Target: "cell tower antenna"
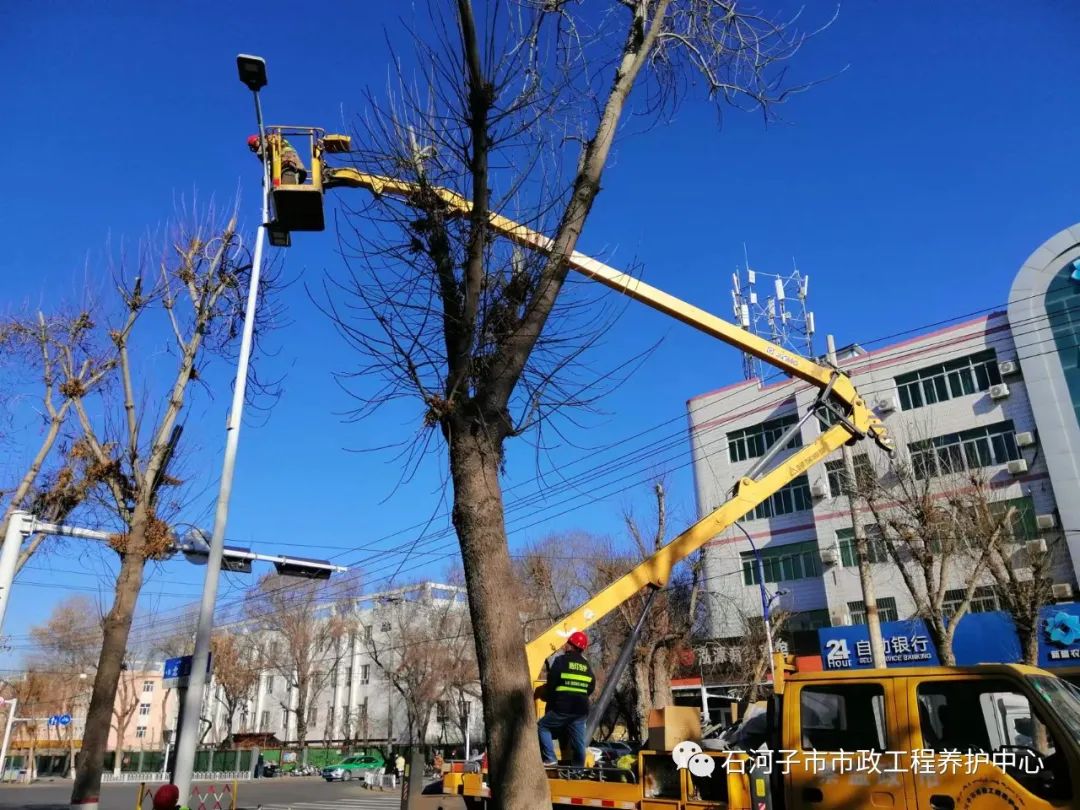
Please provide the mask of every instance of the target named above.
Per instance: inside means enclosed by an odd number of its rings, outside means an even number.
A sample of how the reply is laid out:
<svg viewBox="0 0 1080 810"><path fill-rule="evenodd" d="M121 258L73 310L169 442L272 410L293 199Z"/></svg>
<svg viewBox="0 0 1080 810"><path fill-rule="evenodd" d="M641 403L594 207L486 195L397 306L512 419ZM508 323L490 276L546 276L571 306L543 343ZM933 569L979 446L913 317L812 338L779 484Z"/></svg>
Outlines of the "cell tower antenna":
<svg viewBox="0 0 1080 810"><path fill-rule="evenodd" d="M787 275L762 272L751 267L748 256L748 246L743 242L744 265L732 274L732 300L735 323L763 338L805 356L814 357L815 316L808 308L808 276L799 270L796 259L792 256L792 271ZM743 355L743 370L745 379L762 379L764 370L760 361L749 355ZM765 285L759 296L758 281Z"/></svg>

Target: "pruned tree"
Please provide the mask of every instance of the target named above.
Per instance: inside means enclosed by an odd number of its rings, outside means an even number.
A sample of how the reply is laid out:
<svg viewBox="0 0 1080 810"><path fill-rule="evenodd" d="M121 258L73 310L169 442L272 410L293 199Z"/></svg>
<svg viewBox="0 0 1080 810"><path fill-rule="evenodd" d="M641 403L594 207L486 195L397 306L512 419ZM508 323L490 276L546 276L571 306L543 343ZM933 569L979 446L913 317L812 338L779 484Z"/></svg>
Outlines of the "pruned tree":
<svg viewBox="0 0 1080 810"><path fill-rule="evenodd" d="M1031 577L1013 568L1011 557L1018 547L1013 528L1018 516L1015 507L997 501L982 471L964 472L964 461L947 454L933 462L934 448L916 443L913 458L894 458L880 474L860 476L855 485L857 496L867 506L876 525L867 528L872 558L891 562L916 608L916 615L925 621L928 633L945 665L954 665L953 639L960 620L967 614L978 589L992 584L996 576L1011 587L1012 598L1028 617L1022 594L1029 591L1032 596L1041 589L1046 571L1041 555L1035 565L1039 579L1030 586L1020 584Z"/></svg>
<svg viewBox="0 0 1080 810"><path fill-rule="evenodd" d="M206 376L214 359L229 360L238 346L251 268L249 254L231 212L222 217L211 207L202 216L184 216L164 235L141 245L131 268L126 261L116 273L116 305L98 315L112 348L119 379L116 397L91 404L83 392L71 398L80 429L80 458L90 478L99 481L92 494L96 506L111 516L117 530L109 543L120 563L111 607L105 617L103 637L72 802L78 804L97 799L106 744L129 635L147 563L173 554L175 539L170 523L182 506L178 486L182 483L170 462L178 457L182 425L192 387ZM72 353L61 351L58 362L70 378L78 361ZM275 313L264 304L255 330L261 334ZM153 364L139 362L140 347L145 357L153 353ZM273 284L272 273L264 277L264 294Z"/></svg>
<svg viewBox="0 0 1080 810"><path fill-rule="evenodd" d="M1057 534L1033 538L1031 525L1035 519L1034 514L1024 514L1014 506L1007 506L1000 500L985 498L978 501L973 519L983 536L1000 533L1003 537L990 551L988 568L1002 609L1011 617L1018 635L1023 663L1037 666L1039 661L1040 610L1052 602L1055 574L1061 566L1069 567L1063 535ZM983 484L981 491L990 495Z"/></svg>
<svg viewBox="0 0 1080 810"><path fill-rule="evenodd" d="M307 740L309 709L331 681L333 674L351 652L351 641L357 630L355 599L359 582L354 578L333 582L294 578L268 573L246 595L245 606L250 632L259 636L258 658L266 669L282 676L287 686L285 701L281 705L287 719L290 713L295 715L298 747L305 748Z"/></svg>
<svg viewBox="0 0 1080 810"><path fill-rule="evenodd" d="M365 639L367 653L401 698L405 708L410 741L424 745L433 712L439 703L460 692L469 685L467 678L475 673L468 614L464 602L453 593L449 597L435 598L429 591L421 590L416 598L401 598L385 606L381 612L389 628Z"/></svg>
<svg viewBox="0 0 1080 810"><path fill-rule="evenodd" d="M363 128L355 135L359 168L417 184L407 199L379 196L341 234L342 250L353 271L325 303L342 332L363 359L351 380L382 379L378 388L361 390L358 413L407 396L420 404L416 450L445 444L453 493L452 519L461 547L479 659L494 806L526 810L544 806L548 789L540 763L529 675L516 624L508 621L513 580L500 482L505 463L505 442L542 424L559 409L595 400L602 377L585 372L578 360L596 337L597 307L565 291L568 265L598 195L621 121L632 111L635 87L644 112L674 111L686 88L702 84L710 101L758 110L767 116L797 88L786 84L784 66L805 40L789 25L726 0L610 0L600 3L458 0L451 8L432 2L433 43L411 33L417 59L392 59L392 65L416 64L418 76L398 74L390 102L369 98ZM496 210L551 236L548 253L534 256L511 248L488 225ZM471 210L463 216L448 208L434 186L449 187L467 198Z"/></svg>
<svg viewBox="0 0 1080 810"><path fill-rule="evenodd" d="M211 650L214 679L218 687L217 698L222 705L225 715L225 727L221 745L226 746L231 742L235 714L253 695L258 685L261 673L261 665L257 645L247 632L224 628L216 632L211 640Z"/></svg>
<svg viewBox="0 0 1080 810"><path fill-rule="evenodd" d="M80 475L77 462L77 447L64 447L64 429L70 416L75 396L87 396L107 383L116 365L116 358L104 347L89 309L70 315L47 315L41 310L26 318L12 317L0 323L0 354L8 383L14 383L14 378L28 378L40 399L40 407L33 409L41 426L40 441L28 460L23 474L8 492L0 492L4 507L0 527L0 537L5 533L10 516L17 509L27 510L45 522L60 522L84 500L95 482ZM16 573L23 568L47 537L36 532L25 540L18 559Z"/></svg>
<svg viewBox="0 0 1080 810"><path fill-rule="evenodd" d="M116 735L113 770L115 774L120 774L126 746L125 742L131 721L140 705L140 679L134 662L128 659L121 666L120 676L117 683L116 697L112 711L112 727Z"/></svg>
<svg viewBox="0 0 1080 810"><path fill-rule="evenodd" d="M632 739L643 740L647 733L649 712L672 704L671 678L680 665L680 654L689 648L693 632L701 620L702 556L699 552L681 565L666 589L657 594L632 655L630 689L635 710L631 725ZM660 480L653 485L655 500L655 517L648 529L642 527L630 509L624 515L624 521L637 556L628 561L632 565L649 556L667 542L667 504L665 487ZM619 612L626 633L631 630L645 607L649 592L643 591L637 598L620 606Z"/></svg>

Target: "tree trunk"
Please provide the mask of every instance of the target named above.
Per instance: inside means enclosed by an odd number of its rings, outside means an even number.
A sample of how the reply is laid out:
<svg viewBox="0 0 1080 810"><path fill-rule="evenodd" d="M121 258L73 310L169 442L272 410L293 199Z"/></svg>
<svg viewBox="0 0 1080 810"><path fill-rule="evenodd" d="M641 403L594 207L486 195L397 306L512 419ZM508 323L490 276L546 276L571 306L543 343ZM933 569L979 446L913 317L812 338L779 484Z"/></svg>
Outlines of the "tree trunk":
<svg viewBox="0 0 1080 810"><path fill-rule="evenodd" d="M143 555L129 552L124 555L116 582L113 605L105 619L103 638L85 729L82 752L71 797L71 806L80 810L97 810L100 792L101 774L118 684L120 678L133 616L142 582L145 560ZM129 539L130 545L140 549L143 545L147 516L145 508L139 508L132 526ZM118 731L117 759L119 763L123 729Z"/></svg>
<svg viewBox="0 0 1080 810"><path fill-rule="evenodd" d="M636 741L641 742L647 735L650 706L648 695L649 679L649 671L648 662L642 659L639 653L634 654L634 709L638 728Z"/></svg>
<svg viewBox="0 0 1080 810"><path fill-rule="evenodd" d="M508 549L499 471L502 458L500 443L485 433L481 424L463 425L460 421L449 435L450 468L454 492L453 521L459 539L469 594L470 613L475 633L487 743L492 810L550 810L549 789L540 756L531 681L518 619L502 612L506 594L513 593L515 581Z"/></svg>
<svg viewBox="0 0 1080 810"><path fill-rule="evenodd" d="M1034 666L1038 666L1038 642L1037 621L1013 621L1020 641L1022 663Z"/></svg>
<svg viewBox="0 0 1080 810"><path fill-rule="evenodd" d="M651 691L650 700L652 709L663 708L673 703L673 699L671 687L671 673L669 661L671 651L666 648L657 648L652 655Z"/></svg>

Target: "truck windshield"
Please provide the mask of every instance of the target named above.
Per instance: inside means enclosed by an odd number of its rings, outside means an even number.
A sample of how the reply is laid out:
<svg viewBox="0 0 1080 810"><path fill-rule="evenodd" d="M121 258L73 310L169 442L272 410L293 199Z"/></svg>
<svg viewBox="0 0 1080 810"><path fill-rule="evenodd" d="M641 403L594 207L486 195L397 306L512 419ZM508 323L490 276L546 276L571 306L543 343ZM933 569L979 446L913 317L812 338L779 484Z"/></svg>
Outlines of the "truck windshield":
<svg viewBox="0 0 1080 810"><path fill-rule="evenodd" d="M1071 684L1057 677L1043 676L1029 676L1031 682L1040 698L1044 701L1050 711L1057 715L1069 731L1072 739L1080 739L1080 690Z"/></svg>

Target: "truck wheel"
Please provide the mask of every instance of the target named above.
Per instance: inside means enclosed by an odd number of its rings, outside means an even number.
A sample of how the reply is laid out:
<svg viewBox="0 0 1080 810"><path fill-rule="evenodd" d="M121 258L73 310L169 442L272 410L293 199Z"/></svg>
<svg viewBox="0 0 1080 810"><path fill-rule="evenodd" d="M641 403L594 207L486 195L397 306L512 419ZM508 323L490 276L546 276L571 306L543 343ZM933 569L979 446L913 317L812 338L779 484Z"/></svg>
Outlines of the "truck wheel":
<svg viewBox="0 0 1080 810"><path fill-rule="evenodd" d="M484 799L476 797L467 796L463 798L466 810L486 810L486 802Z"/></svg>

